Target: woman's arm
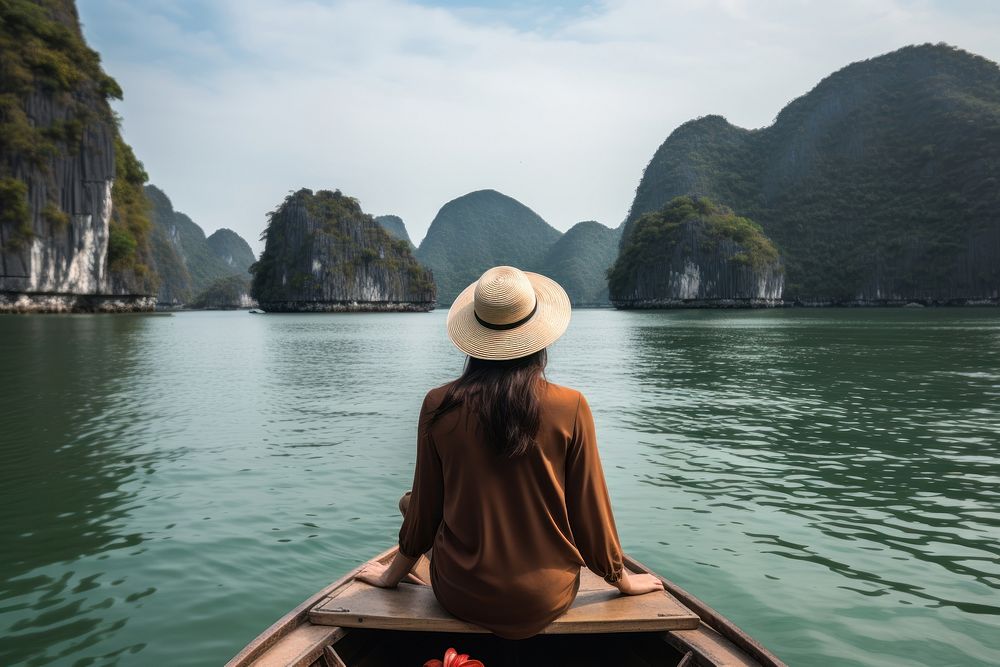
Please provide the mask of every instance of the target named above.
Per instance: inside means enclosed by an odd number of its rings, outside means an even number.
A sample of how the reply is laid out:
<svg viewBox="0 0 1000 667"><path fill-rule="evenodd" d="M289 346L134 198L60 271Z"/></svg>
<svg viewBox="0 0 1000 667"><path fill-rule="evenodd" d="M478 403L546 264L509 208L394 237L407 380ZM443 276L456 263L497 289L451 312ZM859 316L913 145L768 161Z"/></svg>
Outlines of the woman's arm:
<svg viewBox="0 0 1000 667"><path fill-rule="evenodd" d="M566 502L574 540L588 568L624 594L636 595L662 589L662 581L651 575L630 575L624 567L623 557L606 483L598 452L593 417L586 399L580 395L573 435L567 451L566 470Z"/></svg>

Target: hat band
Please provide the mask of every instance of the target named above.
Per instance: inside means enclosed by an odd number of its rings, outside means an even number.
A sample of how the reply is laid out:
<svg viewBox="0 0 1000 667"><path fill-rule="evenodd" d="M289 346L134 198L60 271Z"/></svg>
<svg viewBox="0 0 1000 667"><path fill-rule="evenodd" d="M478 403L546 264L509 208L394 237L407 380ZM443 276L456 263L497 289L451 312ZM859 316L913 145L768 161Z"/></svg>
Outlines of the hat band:
<svg viewBox="0 0 1000 667"><path fill-rule="evenodd" d="M538 303L536 298L534 306L529 314L525 317L515 322L504 324L496 324L488 322L480 318L474 308L473 310L474 316L478 323L487 328L499 331L512 329L521 326L530 320L535 314L537 310Z"/></svg>

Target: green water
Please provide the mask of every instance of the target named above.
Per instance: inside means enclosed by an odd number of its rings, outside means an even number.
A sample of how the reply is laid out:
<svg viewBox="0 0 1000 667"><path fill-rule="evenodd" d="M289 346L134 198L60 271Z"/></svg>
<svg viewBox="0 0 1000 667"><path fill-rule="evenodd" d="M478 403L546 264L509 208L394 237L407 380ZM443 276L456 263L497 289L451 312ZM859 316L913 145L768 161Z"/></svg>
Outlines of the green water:
<svg viewBox="0 0 1000 667"><path fill-rule="evenodd" d="M219 665L279 616L340 573L392 544L398 527L396 499L410 484L416 415L425 390L454 377L463 361L444 336L444 314L296 315L251 316L241 312L138 316L10 316L0 318L0 665ZM792 665L997 665L1000 661L1000 316L995 308L636 313L577 311L567 335L551 350L550 379L583 390L592 405L622 540L628 551L715 606Z"/></svg>

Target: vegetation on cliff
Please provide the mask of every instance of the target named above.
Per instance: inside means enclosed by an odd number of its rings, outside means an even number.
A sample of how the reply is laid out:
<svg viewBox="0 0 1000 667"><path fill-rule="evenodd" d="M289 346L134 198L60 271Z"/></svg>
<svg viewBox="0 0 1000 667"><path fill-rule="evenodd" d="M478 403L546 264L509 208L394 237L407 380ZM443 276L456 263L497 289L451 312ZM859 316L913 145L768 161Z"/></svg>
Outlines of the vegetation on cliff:
<svg viewBox="0 0 1000 667"><path fill-rule="evenodd" d="M142 187L149 178L142 164L135 156L132 150L119 136L115 140L115 158L116 174L112 190L112 215L109 226L108 266L112 271L121 273L133 271L140 280L143 292L155 291L159 280L149 267L153 255L148 238L151 229L150 204Z"/></svg>
<svg viewBox="0 0 1000 667"><path fill-rule="evenodd" d="M5 0L0 6L0 92L0 155L17 155L43 168L48 159L58 152L78 148L83 137L85 126L92 121L112 121L111 109L106 105L93 105L80 91L96 92L101 100L122 98L121 87L101 69L99 54L88 47L82 37L73 0ZM36 93L57 96L66 108L66 119L46 126L36 126L25 112L22 99Z"/></svg>
<svg viewBox="0 0 1000 667"><path fill-rule="evenodd" d="M640 218L680 195L705 195L758 222L781 250L787 271L785 299L809 302L839 302L895 300L943 300L997 296L1000 289L1000 105L1000 70L994 62L945 45L912 46L846 67L823 80L812 91L787 105L768 128L750 131L735 127L716 115L682 124L659 148L643 175L623 234L622 251L631 248Z"/></svg>
<svg viewBox="0 0 1000 667"><path fill-rule="evenodd" d="M645 274L661 272L676 258L678 249L690 236L690 226L692 222L698 223L696 244L699 252L720 253L724 241L729 241L728 248L735 252L724 252L721 260L744 266L755 272L765 271L779 265L779 253L759 225L704 197L679 196L673 199L661 210L644 214L633 224L628 238L623 241L619 255L607 274L610 295L613 302L634 295ZM685 262L689 259L682 255L681 260Z"/></svg>
<svg viewBox="0 0 1000 667"><path fill-rule="evenodd" d="M432 274L415 260L407 242L393 237L369 215L363 212L357 200L336 191L302 189L288 196L278 209L269 214L269 223L261 237L266 245L260 259L250 268L253 275L251 294L265 309L429 309L435 300L435 289Z"/></svg>
<svg viewBox="0 0 1000 667"><path fill-rule="evenodd" d="M516 200L493 190L482 190L467 194L449 202L440 209L416 253L417 258L426 266L433 270L438 289L438 299L441 304L450 304L462 289L478 279L485 270L495 265L511 265L526 270L544 272L544 256L561 234L533 211Z"/></svg>
<svg viewBox="0 0 1000 667"><path fill-rule="evenodd" d="M373 217L381 226L395 238L406 241L409 245L411 249L416 249L409 236L404 223L402 219L395 215L382 215Z"/></svg>
<svg viewBox="0 0 1000 667"><path fill-rule="evenodd" d="M608 305L608 290L605 275L616 259L619 231L592 221L579 222L565 232L549 249L543 261L542 273L556 280L566 291L574 306L597 306Z"/></svg>
<svg viewBox="0 0 1000 667"><path fill-rule="evenodd" d="M18 249L34 235L30 220L30 209L28 203L28 191L26 183L16 178L5 177L0 179L0 225L6 225L13 231L6 240L7 248Z"/></svg>
<svg viewBox="0 0 1000 667"><path fill-rule="evenodd" d="M226 228L220 228L207 237L206 241L213 254L224 262L234 270L248 276L249 268L256 260L253 251L247 241L233 230Z"/></svg>

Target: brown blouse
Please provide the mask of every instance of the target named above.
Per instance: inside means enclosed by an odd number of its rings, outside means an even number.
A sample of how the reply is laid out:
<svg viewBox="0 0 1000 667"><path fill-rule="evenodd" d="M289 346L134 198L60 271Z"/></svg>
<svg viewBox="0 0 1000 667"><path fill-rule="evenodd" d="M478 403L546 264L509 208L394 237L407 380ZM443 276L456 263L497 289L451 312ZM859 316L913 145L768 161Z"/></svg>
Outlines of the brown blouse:
<svg viewBox="0 0 1000 667"><path fill-rule="evenodd" d="M427 393L419 418L416 466L410 502L399 536L400 552L414 558L432 547L431 572L433 588L440 603L455 616L477 624L504 638L521 639L536 634L571 606L579 586L579 569L584 565L611 583L619 579L624 564L597 447L593 418L585 398L578 391L544 382L541 391L541 424L535 449L515 459L500 458L483 440L476 417L463 407L454 408L429 427L429 415L441 403L447 384Z"/></svg>

